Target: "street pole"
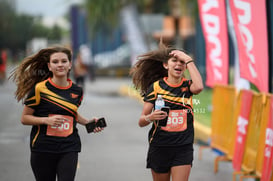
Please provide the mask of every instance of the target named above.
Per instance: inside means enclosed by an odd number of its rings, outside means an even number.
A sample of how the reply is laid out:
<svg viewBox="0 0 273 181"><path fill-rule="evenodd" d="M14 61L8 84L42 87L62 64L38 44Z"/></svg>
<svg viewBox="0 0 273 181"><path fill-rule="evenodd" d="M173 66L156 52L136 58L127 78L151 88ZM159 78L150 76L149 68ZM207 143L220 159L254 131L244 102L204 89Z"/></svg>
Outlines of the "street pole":
<svg viewBox="0 0 273 181"><path fill-rule="evenodd" d="M269 62L268 67L269 71L269 83L268 81L269 88L269 92L273 92L272 88L272 84L273 84L272 80L273 72L272 74L273 66L273 58L272 54L273 48L272 46L273 42L273 34L272 36L273 26L272 28L273 24L273 2L271 0L267 0L266 2L267 16L267 23L268 41L268 58Z"/></svg>

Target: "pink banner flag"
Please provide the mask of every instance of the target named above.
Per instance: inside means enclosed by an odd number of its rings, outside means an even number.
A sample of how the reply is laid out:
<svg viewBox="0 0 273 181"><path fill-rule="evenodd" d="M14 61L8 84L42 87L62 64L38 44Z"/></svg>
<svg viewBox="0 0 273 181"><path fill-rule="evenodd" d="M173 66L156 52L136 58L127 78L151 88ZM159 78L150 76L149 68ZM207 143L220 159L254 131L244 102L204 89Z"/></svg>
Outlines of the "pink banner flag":
<svg viewBox="0 0 273 181"><path fill-rule="evenodd" d="M253 92L249 90L242 90L242 104L240 109L240 113L238 117L237 124L236 136L234 152L234 156L232 161L233 163L233 167L235 171L240 171L243 158L244 151L245 147L246 138L248 127L249 120L251 108Z"/></svg>
<svg viewBox="0 0 273 181"><path fill-rule="evenodd" d="M226 13L225 0L198 0L199 12L202 27L205 39L206 45L206 86L212 87L216 84L221 84L228 85L228 41L227 28Z"/></svg>
<svg viewBox="0 0 273 181"><path fill-rule="evenodd" d="M268 81L269 77L268 70L268 51L266 13L266 0L229 0L230 4L230 8L236 34L239 52L240 72L241 77L245 78L255 85L260 91L264 92L268 92Z"/></svg>
<svg viewBox="0 0 273 181"><path fill-rule="evenodd" d="M272 96L270 102L270 107L268 124L266 130L266 136L264 153L264 157L262 173L261 181L270 181L272 172L272 167L273 161L272 163L273 155L273 98Z"/></svg>

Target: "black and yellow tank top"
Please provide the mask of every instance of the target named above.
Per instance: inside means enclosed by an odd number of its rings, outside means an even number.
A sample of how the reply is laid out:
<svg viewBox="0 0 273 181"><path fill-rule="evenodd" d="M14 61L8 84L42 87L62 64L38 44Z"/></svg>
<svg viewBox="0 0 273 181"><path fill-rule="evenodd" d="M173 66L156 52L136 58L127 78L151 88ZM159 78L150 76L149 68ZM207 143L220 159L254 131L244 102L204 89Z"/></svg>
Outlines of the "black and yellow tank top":
<svg viewBox="0 0 273 181"><path fill-rule="evenodd" d="M170 111L167 126L165 127L157 127L157 121L155 121L151 129L150 129L148 137L151 145L160 146L179 146L187 144L193 143L194 139L193 116L192 95L193 95L190 91L190 86L193 81L183 78L179 84L173 85L167 82L167 77L153 83L149 88L144 98L144 102L149 102L155 105L155 101L158 95L161 95L165 102L165 106L170 106Z"/></svg>

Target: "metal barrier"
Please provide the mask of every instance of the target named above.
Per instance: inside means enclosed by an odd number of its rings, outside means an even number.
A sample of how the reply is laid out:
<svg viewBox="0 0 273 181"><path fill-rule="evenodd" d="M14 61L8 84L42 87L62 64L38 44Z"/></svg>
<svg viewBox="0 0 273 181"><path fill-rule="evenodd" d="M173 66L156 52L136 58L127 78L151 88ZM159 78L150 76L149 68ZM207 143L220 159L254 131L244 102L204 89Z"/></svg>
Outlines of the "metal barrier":
<svg viewBox="0 0 273 181"><path fill-rule="evenodd" d="M229 139L232 132L233 124L232 125L234 115L234 111L236 96L236 91L235 87L229 86L222 86L218 85L214 87L213 91L213 95L212 104L213 108L211 120L211 147L215 148L226 154L228 153L230 140Z"/></svg>
<svg viewBox="0 0 273 181"><path fill-rule="evenodd" d="M259 138L261 131L265 130L261 130L261 126L262 114L264 107L262 94L254 93L253 96L251 109L249 121L248 130L246 137L246 142L243 159L242 165L242 169L247 172L254 172L256 164L257 150L258 150Z"/></svg>
<svg viewBox="0 0 273 181"><path fill-rule="evenodd" d="M237 135L239 120L243 113L249 115L246 119L248 119L248 126L246 126L245 144L243 146L243 154L239 155L242 160L240 166L241 170L233 173L233 180L235 181L238 175L241 181L246 178L261 178L264 170L264 162L266 138L266 130L268 125L270 112L273 106L272 95L263 93L257 93L253 91L245 90L241 90L237 93L235 88L231 86L216 85L213 89L212 104L213 108L211 120L211 142L209 146L201 146L199 152L199 160L201 156L200 152L205 148L217 149L224 154L215 158L214 170L215 174L218 170L218 161L234 161L238 158L238 154L234 154L236 141L238 139ZM252 98L247 101L244 95L248 95L250 94ZM247 108L251 112L246 113L246 104L251 105ZM271 177L271 181L273 181L273 177Z"/></svg>
<svg viewBox="0 0 273 181"><path fill-rule="evenodd" d="M229 143L230 147L228 149L227 155L227 159L232 160L234 155L234 149L236 133L235 130L236 130L237 122L240 112L240 109L242 105L242 97L243 91L239 91L236 97L234 110L233 115L232 128L232 132L230 136Z"/></svg>
<svg viewBox="0 0 273 181"><path fill-rule="evenodd" d="M230 123L230 125L228 125L229 131L230 131L226 138L226 148L224 151L225 154L216 157L214 163L214 172L217 173L218 171L219 160L220 161L232 161L234 153L235 142L236 132L237 122L242 104L242 97L243 91L236 92L236 93L234 101L233 114Z"/></svg>
<svg viewBox="0 0 273 181"><path fill-rule="evenodd" d="M270 103L271 95L267 94L262 94L254 93L253 100L251 108L248 131L246 141L242 166L242 171L238 172L234 172L233 180L236 180L236 175L240 175L240 181L246 178L261 178L262 174L263 165L264 159L265 141L266 137L266 130L268 123L269 119Z"/></svg>
<svg viewBox="0 0 273 181"><path fill-rule="evenodd" d="M216 173L218 170L218 161L231 161L227 157L227 153L229 152L232 142L231 138L234 133L233 128L234 130L234 113L235 107L237 103L237 97L236 88L232 86L220 85L215 85L213 89L212 101L212 105L213 109L211 119L211 141L210 146L201 146L199 150L199 160L202 156L201 151L205 148L211 148L216 149L224 153L224 155L220 155L215 158L214 172Z"/></svg>
<svg viewBox="0 0 273 181"><path fill-rule="evenodd" d="M257 175L261 177L263 162L264 153L266 136L266 130L269 119L270 103L271 95L267 94L263 94L263 109L261 118L260 129L261 131L259 136L258 145L258 150L256 161L256 171L255 171Z"/></svg>

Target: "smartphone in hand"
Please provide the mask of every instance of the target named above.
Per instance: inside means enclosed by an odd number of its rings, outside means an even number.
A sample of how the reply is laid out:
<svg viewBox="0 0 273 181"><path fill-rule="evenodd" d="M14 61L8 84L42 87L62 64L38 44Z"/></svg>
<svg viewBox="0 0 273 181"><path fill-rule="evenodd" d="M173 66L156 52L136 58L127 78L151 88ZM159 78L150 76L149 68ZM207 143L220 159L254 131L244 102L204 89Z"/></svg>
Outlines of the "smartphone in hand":
<svg viewBox="0 0 273 181"><path fill-rule="evenodd" d="M167 116L163 119L158 121L158 126L165 127L167 125L168 117L170 109L170 107L164 106L166 107L162 107L161 110L162 111L166 112L167 114Z"/></svg>
<svg viewBox="0 0 273 181"><path fill-rule="evenodd" d="M96 127L98 127L103 128L107 126L105 119L105 118L102 117L101 119L100 117L96 123Z"/></svg>
<svg viewBox="0 0 273 181"><path fill-rule="evenodd" d="M88 133L94 132L92 131L97 127L98 127L102 128L107 126L105 119L106 118L101 117L103 118L100 118L96 121L98 122L92 121L84 126L86 126L86 129Z"/></svg>

